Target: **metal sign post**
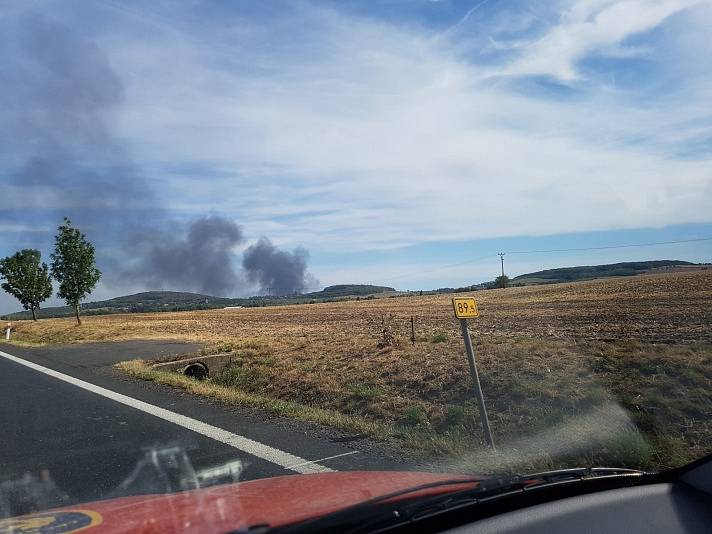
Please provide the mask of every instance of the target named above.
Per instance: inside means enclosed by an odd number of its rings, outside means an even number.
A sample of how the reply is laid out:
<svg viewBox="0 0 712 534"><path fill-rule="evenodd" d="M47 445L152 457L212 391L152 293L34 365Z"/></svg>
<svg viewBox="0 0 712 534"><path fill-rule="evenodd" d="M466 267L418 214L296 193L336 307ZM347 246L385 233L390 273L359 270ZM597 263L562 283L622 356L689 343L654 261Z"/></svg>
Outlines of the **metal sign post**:
<svg viewBox="0 0 712 534"><path fill-rule="evenodd" d="M467 318L479 316L476 303L474 298L469 297L467 298L453 298L452 302L456 317L459 318L465 347L474 388L475 395L477 399L480 416L486 440L489 445L494 449L494 444L487 413L483 394L478 374L474 351L472 344L468 325Z"/></svg>

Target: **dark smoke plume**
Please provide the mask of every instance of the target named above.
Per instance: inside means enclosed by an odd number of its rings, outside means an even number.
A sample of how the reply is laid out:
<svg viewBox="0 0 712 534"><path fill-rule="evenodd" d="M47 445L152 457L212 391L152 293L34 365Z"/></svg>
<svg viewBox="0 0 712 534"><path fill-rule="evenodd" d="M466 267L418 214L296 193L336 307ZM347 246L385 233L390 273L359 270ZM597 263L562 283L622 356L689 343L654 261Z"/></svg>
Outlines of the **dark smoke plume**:
<svg viewBox="0 0 712 534"><path fill-rule="evenodd" d="M232 262L231 249L243 241L242 229L234 222L215 216L200 218L188 224L186 232L176 235L176 225L131 158L127 146L113 132L114 119L124 102L124 85L99 46L43 15L33 14L16 19L0 19L0 31L3 35L0 47L0 157L0 177L10 188L10 194L0 198L0 222L22 222L53 227L67 214L96 245L106 282L132 287L195 290L220 296L249 291L246 279L265 288L270 287L273 294L287 294L302 290L307 284L306 251L300 248L293 253L278 251L265 239L249 249L244 262L246 273L236 269ZM25 245L51 242L51 234L34 233L22 236ZM14 195L26 201L24 207L12 200Z"/></svg>
<svg viewBox="0 0 712 534"><path fill-rule="evenodd" d="M2 151L13 157L7 161L17 161L12 180L13 184L26 190L28 196L43 196L46 205L38 206L48 218L59 221L64 214L86 227L101 219L101 235L124 225L126 211L151 205L153 196L128 155L125 145L113 135L109 125L124 100L124 87L102 50L93 43L83 39L67 28L37 14L20 17L15 27L2 39L9 39L14 47L5 48L0 84L4 111L2 115Z"/></svg>
<svg viewBox="0 0 712 534"><path fill-rule="evenodd" d="M242 264L250 281L259 284L263 292L267 292L272 295L286 295L301 292L310 285L307 270L308 252L302 248L297 248L292 252L282 251L276 248L268 239L263 237L255 244L251 246L244 252Z"/></svg>
<svg viewBox="0 0 712 534"><path fill-rule="evenodd" d="M244 240L241 228L233 222L217 216L210 216L194 220L189 226L185 236L164 237L156 242L148 242L139 262L129 273L132 278L142 280L147 285L156 289L173 288L181 288L185 290L193 290L212 295L226 295L240 288L242 279L232 266L230 249Z"/></svg>

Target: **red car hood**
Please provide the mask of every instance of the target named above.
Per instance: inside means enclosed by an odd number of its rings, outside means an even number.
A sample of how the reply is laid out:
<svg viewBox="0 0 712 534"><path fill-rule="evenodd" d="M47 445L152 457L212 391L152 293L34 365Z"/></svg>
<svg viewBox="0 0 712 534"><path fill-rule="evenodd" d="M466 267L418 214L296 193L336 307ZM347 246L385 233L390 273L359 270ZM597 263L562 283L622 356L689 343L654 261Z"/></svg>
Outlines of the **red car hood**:
<svg viewBox="0 0 712 534"><path fill-rule="evenodd" d="M173 494L126 497L118 499L94 502L0 521L0 534L11 532L65 533L86 530L115 533L124 532L225 532L261 524L276 527L321 516L375 497L422 484L464 478L452 475L412 472L351 472L285 476L212 487L200 490ZM462 488L462 484L440 486L409 495L430 495Z"/></svg>

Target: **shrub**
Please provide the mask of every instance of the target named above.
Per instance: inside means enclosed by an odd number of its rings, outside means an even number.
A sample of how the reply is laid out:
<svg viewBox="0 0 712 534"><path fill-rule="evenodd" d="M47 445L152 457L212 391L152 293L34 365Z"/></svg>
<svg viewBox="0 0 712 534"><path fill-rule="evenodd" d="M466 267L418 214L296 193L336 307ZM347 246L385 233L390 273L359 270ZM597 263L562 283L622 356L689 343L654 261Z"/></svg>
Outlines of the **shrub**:
<svg viewBox="0 0 712 534"><path fill-rule="evenodd" d="M436 332L431 338L431 342L434 343L443 343L447 341L447 335L443 332Z"/></svg>
<svg viewBox="0 0 712 534"><path fill-rule="evenodd" d="M358 383L350 386L349 388L354 397L362 401L371 402L380 397L383 393L383 389L376 385L369 383Z"/></svg>
<svg viewBox="0 0 712 534"><path fill-rule="evenodd" d="M402 419L403 423L408 426L420 426L427 425L428 422L426 413L424 409L421 405L413 405L407 409Z"/></svg>
<svg viewBox="0 0 712 534"><path fill-rule="evenodd" d="M447 407L445 417L445 421L448 426L455 426L460 425L463 423L465 416L465 411L463 406L457 405L451 405Z"/></svg>
<svg viewBox="0 0 712 534"><path fill-rule="evenodd" d="M501 275L496 278L494 282L494 286L498 288L505 288L509 286L510 282L509 278L505 275Z"/></svg>

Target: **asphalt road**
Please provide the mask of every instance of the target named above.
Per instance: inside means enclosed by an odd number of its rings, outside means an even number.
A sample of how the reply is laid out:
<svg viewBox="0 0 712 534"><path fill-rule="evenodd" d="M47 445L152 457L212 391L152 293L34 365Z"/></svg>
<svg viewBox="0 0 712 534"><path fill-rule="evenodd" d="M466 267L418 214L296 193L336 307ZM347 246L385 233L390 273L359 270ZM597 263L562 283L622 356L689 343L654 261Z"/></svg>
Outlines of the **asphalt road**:
<svg viewBox="0 0 712 534"><path fill-rule="evenodd" d="M269 461L160 417L121 403L58 378L0 356L0 517L4 499L11 502L14 513L57 504L83 502L126 494L172 491L193 483L198 472L202 486L210 482L207 469L230 465L233 478L241 480L295 474L295 469ZM297 423L253 410L222 405L156 384L130 379L111 367L115 362L135 358L153 358L159 355L187 353L195 350L198 346L163 342L128 342L77 345L48 348L24 348L1 344L0 351L93 385L207 424L293 455L304 461L332 470L407 468L393 455L360 437L340 434L331 430Z"/></svg>

